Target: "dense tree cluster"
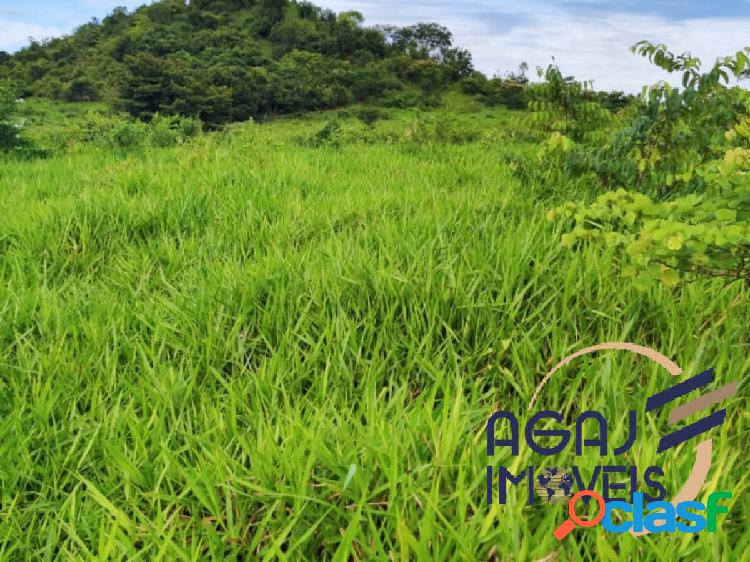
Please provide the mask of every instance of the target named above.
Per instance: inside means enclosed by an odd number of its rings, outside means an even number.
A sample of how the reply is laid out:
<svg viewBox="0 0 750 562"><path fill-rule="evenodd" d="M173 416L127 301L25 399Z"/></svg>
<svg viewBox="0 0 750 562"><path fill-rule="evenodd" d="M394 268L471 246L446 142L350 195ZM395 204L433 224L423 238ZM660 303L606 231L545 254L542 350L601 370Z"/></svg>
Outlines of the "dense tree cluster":
<svg viewBox="0 0 750 562"><path fill-rule="evenodd" d="M462 89L465 93L477 96L490 106L503 105L515 109L521 109L526 107L528 95L527 88L529 81L527 74L528 66L524 61L516 71L508 73L503 77L497 76L488 79L484 74L475 71L468 74L466 78L462 80L461 85Z"/></svg>
<svg viewBox="0 0 750 562"><path fill-rule="evenodd" d="M398 103L407 94L428 100L452 82L473 73L470 53L454 46L450 30L436 24L419 24L404 28L363 26L363 16L357 12L334 13L303 0L161 0L129 12L119 7L101 21L95 19L79 28L70 36L34 42L15 54L0 53L0 78L10 79L20 86L23 94L75 101L101 100L114 101L135 116L148 119L156 113L197 115L210 125L266 113L290 112L339 106L354 101L377 101Z"/></svg>

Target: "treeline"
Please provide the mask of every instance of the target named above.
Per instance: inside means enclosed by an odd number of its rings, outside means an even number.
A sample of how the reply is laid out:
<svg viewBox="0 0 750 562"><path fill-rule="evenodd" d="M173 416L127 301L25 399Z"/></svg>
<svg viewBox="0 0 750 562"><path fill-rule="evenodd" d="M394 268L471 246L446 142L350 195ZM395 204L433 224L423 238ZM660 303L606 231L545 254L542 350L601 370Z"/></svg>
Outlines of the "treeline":
<svg viewBox="0 0 750 562"><path fill-rule="evenodd" d="M0 52L0 79L12 80L21 96L36 96L73 101L107 100L139 118L150 119L155 113L197 116L210 126L267 113L285 113L342 106L355 101L377 102L387 106L436 103L441 93L449 84L474 74L470 52L454 46L451 31L437 24L423 23L407 27L366 27L359 12L334 13L305 1L270 0L162 0L130 12L120 7L100 21L94 19L68 36L34 42L13 55Z"/></svg>

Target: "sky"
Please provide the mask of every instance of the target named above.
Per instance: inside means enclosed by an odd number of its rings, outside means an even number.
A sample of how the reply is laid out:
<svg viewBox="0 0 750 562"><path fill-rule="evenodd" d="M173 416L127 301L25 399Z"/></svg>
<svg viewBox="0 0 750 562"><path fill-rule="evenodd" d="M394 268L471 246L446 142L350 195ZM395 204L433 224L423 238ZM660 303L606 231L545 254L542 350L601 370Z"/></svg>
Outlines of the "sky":
<svg viewBox="0 0 750 562"><path fill-rule="evenodd" d="M750 44L750 0L622 0L614 3L601 0L527 0L520 2L501 0L416 0L318 0L312 2L335 11L357 10L363 13L368 25L381 24L407 25L421 21L433 21L449 27L453 33L455 43L472 51L476 68L490 75L514 70L522 62L527 62L531 69L549 64L553 57L564 73L582 80L593 80L597 89L636 92L644 85L668 78L666 74L630 52L628 47L643 39L666 44L674 52L690 51L709 65L716 57L733 53ZM111 0L0 0L0 50L13 51L28 43L29 36L39 40L68 33L93 17L103 17L116 6L137 7L143 1Z"/></svg>

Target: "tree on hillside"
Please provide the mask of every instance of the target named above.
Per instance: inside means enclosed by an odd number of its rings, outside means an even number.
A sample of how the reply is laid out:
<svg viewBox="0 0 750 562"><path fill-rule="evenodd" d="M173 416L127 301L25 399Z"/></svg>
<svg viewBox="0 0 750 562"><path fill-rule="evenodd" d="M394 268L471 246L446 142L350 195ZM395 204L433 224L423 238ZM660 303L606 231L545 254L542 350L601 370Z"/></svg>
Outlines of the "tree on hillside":
<svg viewBox="0 0 750 562"><path fill-rule="evenodd" d="M421 87L422 93L420 101L423 106L430 107L435 107L440 104L442 95L448 84L447 79L447 71L433 60L429 59L419 59L412 62L408 69L408 77Z"/></svg>
<svg viewBox="0 0 750 562"><path fill-rule="evenodd" d="M261 0L260 4L261 10L260 24L258 30L261 37L267 37L275 25L282 21L284 19L285 9L287 5L287 0Z"/></svg>
<svg viewBox="0 0 750 562"><path fill-rule="evenodd" d="M304 111L339 106L351 101L349 92L333 77L344 70L335 66L321 54L295 50L283 57L275 67L271 79L270 87L271 107L273 111L288 112L298 110Z"/></svg>
<svg viewBox="0 0 750 562"><path fill-rule="evenodd" d="M114 8L112 12L102 20L102 26L105 31L112 31L118 28L120 28L127 24L128 16L128 11L126 7L119 6Z"/></svg>
<svg viewBox="0 0 750 562"><path fill-rule="evenodd" d="M120 89L121 101L124 108L135 117L150 119L157 113L178 114L200 117L208 126L217 124L226 120L230 110L232 100L231 91L227 86L216 86L206 74L193 67L183 58L163 58L144 53L125 57L126 74Z"/></svg>
<svg viewBox="0 0 750 562"><path fill-rule="evenodd" d="M312 21L305 19L289 19L281 22L272 28L268 37L273 44L274 53L279 57L295 49L318 52L321 52L324 44L322 35L319 31L318 26Z"/></svg>
<svg viewBox="0 0 750 562"><path fill-rule="evenodd" d="M453 35L447 28L436 23L419 23L411 26L400 28L392 26L382 26L378 28L390 45L416 59L430 58L446 66L450 69L451 78L456 79L470 75L474 69L471 54L468 50L453 47Z"/></svg>
<svg viewBox="0 0 750 562"><path fill-rule="evenodd" d="M444 50L442 57L442 61L449 70L452 79L456 80L469 75L474 71L473 60L470 52L465 49L453 48Z"/></svg>
<svg viewBox="0 0 750 562"><path fill-rule="evenodd" d="M335 35L336 39L336 45L341 53L345 55L350 55L360 47L359 42L361 34L360 26L364 21L364 16L359 12L353 11L339 13L337 20Z"/></svg>
<svg viewBox="0 0 750 562"><path fill-rule="evenodd" d="M390 39L393 45L411 56L421 58L429 57L437 59L445 49L451 48L453 39L452 34L447 28L436 23L418 23L418 24L406 27L392 29Z"/></svg>

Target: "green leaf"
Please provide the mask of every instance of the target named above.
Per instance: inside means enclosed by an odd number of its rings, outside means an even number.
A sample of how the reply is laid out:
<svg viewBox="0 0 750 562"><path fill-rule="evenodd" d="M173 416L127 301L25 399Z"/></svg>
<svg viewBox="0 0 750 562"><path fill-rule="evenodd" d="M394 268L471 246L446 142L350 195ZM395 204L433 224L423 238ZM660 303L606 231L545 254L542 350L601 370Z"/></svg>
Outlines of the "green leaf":
<svg viewBox="0 0 750 562"><path fill-rule="evenodd" d="M736 210L728 209L720 209L715 212L715 216L717 220L724 221L732 221L736 220L737 214Z"/></svg>
<svg viewBox="0 0 750 562"><path fill-rule="evenodd" d="M675 251L679 251L683 246L683 240L681 236L673 236L667 239L666 245L669 250Z"/></svg>
<svg viewBox="0 0 750 562"><path fill-rule="evenodd" d="M676 270L672 269L665 269L661 274L660 279L663 284L667 286L676 286L680 281L680 274Z"/></svg>

